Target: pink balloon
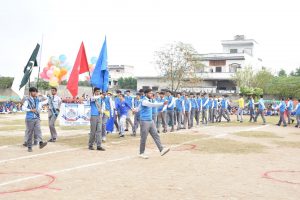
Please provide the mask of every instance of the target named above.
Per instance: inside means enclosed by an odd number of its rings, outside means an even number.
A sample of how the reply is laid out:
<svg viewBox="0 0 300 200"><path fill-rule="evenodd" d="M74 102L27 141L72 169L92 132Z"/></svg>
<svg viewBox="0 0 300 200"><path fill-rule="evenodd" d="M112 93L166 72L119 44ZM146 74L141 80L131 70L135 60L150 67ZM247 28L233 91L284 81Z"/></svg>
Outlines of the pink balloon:
<svg viewBox="0 0 300 200"><path fill-rule="evenodd" d="M47 73L46 73L48 78L51 78L53 74L53 70L48 70Z"/></svg>

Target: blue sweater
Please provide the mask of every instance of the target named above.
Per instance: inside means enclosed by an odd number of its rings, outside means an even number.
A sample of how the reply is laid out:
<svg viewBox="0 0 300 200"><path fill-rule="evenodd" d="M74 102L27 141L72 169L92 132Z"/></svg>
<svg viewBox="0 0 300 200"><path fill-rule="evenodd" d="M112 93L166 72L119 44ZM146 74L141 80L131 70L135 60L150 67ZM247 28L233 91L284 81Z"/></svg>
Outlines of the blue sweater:
<svg viewBox="0 0 300 200"><path fill-rule="evenodd" d="M118 111L120 115L121 116L126 115L128 114L128 110L132 109L131 108L131 106L129 105L124 101L121 102L121 100L119 104L117 104L116 108Z"/></svg>

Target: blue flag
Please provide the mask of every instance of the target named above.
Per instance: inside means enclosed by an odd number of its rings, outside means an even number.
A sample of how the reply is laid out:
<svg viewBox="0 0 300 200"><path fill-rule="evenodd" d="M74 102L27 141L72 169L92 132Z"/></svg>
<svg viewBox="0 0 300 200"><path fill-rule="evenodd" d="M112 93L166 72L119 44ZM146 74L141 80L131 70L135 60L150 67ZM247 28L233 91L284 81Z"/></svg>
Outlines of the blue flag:
<svg viewBox="0 0 300 200"><path fill-rule="evenodd" d="M91 85L94 87L100 88L101 90L105 92L108 90L109 78L108 66L107 57L107 53L106 36L100 53L100 54L93 72L91 79Z"/></svg>

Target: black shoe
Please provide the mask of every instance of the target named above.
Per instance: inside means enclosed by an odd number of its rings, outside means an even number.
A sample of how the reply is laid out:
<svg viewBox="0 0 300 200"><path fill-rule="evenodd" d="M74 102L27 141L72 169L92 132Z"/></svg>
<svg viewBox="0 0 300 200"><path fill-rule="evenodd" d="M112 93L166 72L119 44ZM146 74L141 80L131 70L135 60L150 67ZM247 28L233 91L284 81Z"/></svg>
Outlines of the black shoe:
<svg viewBox="0 0 300 200"><path fill-rule="evenodd" d="M298 128L298 125L295 125L296 128Z"/></svg>
<svg viewBox="0 0 300 200"><path fill-rule="evenodd" d="M27 143L26 142L22 145L25 147L27 147Z"/></svg>
<svg viewBox="0 0 300 200"><path fill-rule="evenodd" d="M292 125L294 123L294 119L290 119L292 120Z"/></svg>
<svg viewBox="0 0 300 200"><path fill-rule="evenodd" d="M128 129L125 129L125 131L128 131Z"/></svg>
<svg viewBox="0 0 300 200"><path fill-rule="evenodd" d="M36 141L35 140L33 144L34 146L38 145L38 142Z"/></svg>
<svg viewBox="0 0 300 200"><path fill-rule="evenodd" d="M56 139L55 138L53 139L48 140L48 142L56 142Z"/></svg>
<svg viewBox="0 0 300 200"><path fill-rule="evenodd" d="M32 152L32 148L30 146L28 149L28 152Z"/></svg>
<svg viewBox="0 0 300 200"><path fill-rule="evenodd" d="M89 147L88 149L91 150L95 150L94 147L90 146Z"/></svg>
<svg viewBox="0 0 300 200"><path fill-rule="evenodd" d="M275 124L278 126L280 126L280 124Z"/></svg>
<svg viewBox="0 0 300 200"><path fill-rule="evenodd" d="M100 151L104 151L106 150L102 147L97 147L97 150Z"/></svg>
<svg viewBox="0 0 300 200"><path fill-rule="evenodd" d="M125 137L125 135L124 134L120 134L120 137Z"/></svg>
<svg viewBox="0 0 300 200"><path fill-rule="evenodd" d="M39 147L40 149L44 148L47 144L47 142L40 142Z"/></svg>

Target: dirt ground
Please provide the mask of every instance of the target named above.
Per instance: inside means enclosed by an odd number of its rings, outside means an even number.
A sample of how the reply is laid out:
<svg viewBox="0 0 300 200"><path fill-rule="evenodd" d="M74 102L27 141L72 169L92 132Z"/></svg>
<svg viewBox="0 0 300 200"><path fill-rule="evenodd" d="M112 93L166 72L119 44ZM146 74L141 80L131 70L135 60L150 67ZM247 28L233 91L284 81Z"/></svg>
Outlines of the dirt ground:
<svg viewBox="0 0 300 200"><path fill-rule="evenodd" d="M265 127L259 123L253 124L246 122L242 124L237 122L213 124L161 135L162 144L171 147L171 151L161 158L151 138L149 136L146 150L150 157L148 160L138 159L139 137L126 136L125 138L118 138L116 134L110 135L104 147L108 150L104 152L92 151L87 150L87 144L88 127L73 129L58 127L60 137L58 142L50 144L42 150L35 147L32 153L28 153L22 145L24 132L24 115L0 115L0 199L42 199L46 200L57 199L145 199L179 199L214 200L224 199L228 200L243 199L249 199L296 200L300 199L300 130L291 125L287 128L274 126L277 117L267 118L269 122ZM50 138L45 115L43 115L42 129L45 139Z"/></svg>

